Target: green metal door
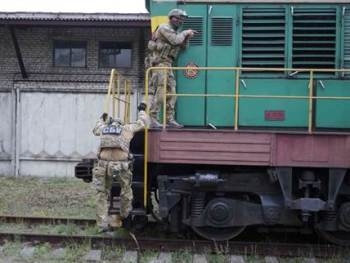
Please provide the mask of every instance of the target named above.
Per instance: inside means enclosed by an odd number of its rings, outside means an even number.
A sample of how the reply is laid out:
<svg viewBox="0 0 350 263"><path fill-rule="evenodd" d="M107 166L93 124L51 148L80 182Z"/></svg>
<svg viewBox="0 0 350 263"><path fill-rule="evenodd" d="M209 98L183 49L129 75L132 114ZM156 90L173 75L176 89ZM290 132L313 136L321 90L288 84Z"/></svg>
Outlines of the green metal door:
<svg viewBox="0 0 350 263"><path fill-rule="evenodd" d="M205 122L205 97L201 96L192 96L195 94L205 94L205 88L206 72L204 71L188 70L190 71L179 70L181 71L176 71L177 87L177 92L179 95L177 99L176 112L176 117L179 123L189 126L203 126ZM179 7L187 12L189 16L184 24L183 29L191 28L199 32L189 41L189 47L180 53L178 60L177 66L182 67L188 66L197 67L206 67L206 50L207 42L206 37L207 33L206 24L206 19L207 9L206 5L187 5L179 5ZM182 93L188 96L181 96Z"/></svg>
<svg viewBox="0 0 350 263"><path fill-rule="evenodd" d="M235 89L235 72L226 70L201 70L188 75L186 71L177 71L177 90L178 94L187 94L188 96L179 96L177 104L177 117L178 121L185 125L196 126L201 126L211 124L215 126L233 126L234 122L234 99L233 97ZM236 65L237 60L234 47L235 44L234 39L235 28L236 6L219 4L215 5L205 5L197 4L187 5L179 5L179 8L184 9L188 13L189 17L184 25L184 29L191 28L200 32L189 42L189 48L180 55L178 61L178 66L219 67L232 67ZM198 96L192 96L195 94L208 94L208 97ZM209 95L220 94L230 95L226 97Z"/></svg>
<svg viewBox="0 0 350 263"><path fill-rule="evenodd" d="M240 95L244 95L239 99L239 126L246 126L279 127L299 127L297 128L307 127L308 123L308 102L307 98L308 94L308 80L294 79L296 80L268 79L247 79L241 78L240 85Z"/></svg>
<svg viewBox="0 0 350 263"><path fill-rule="evenodd" d="M208 39L207 62L207 67L231 67L235 66L237 60L234 46L235 44L234 34L235 36L236 10L236 5L208 5ZM234 126L234 97L230 96L208 96L206 100L206 125L210 124L216 126ZM216 94L229 95L235 95L235 80L236 72L231 70L208 70L207 75L207 94L210 95Z"/></svg>
<svg viewBox="0 0 350 263"><path fill-rule="evenodd" d="M350 120L349 116L350 108L350 100L345 98L346 97L350 97L350 80L317 80L316 90L318 98L316 102L316 128L350 128ZM343 99L336 99L337 96L339 98L344 97ZM327 98L322 98L323 97L329 97ZM329 98L331 97L335 99Z"/></svg>

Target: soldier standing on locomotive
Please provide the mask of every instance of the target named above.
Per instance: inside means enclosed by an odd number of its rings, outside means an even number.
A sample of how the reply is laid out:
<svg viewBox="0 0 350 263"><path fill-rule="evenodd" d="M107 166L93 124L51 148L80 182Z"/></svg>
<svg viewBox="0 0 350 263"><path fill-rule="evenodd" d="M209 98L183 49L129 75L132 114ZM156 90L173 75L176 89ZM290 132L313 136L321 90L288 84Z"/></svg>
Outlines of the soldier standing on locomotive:
<svg viewBox="0 0 350 263"><path fill-rule="evenodd" d="M146 66L157 67L172 67L175 60L180 50L186 47L187 40L193 37L196 31L190 29L179 32L179 29L182 25L184 20L187 16L186 12L180 9L173 9L168 13L169 22L164 24L159 25L148 44L148 51L149 53L146 59ZM163 100L164 92L164 84L165 78L167 84L166 91L167 93L176 94L176 83L172 69L169 70L154 70L152 72L149 84L149 89L150 93L155 95L152 99L150 110L151 123L151 127L160 129L161 125L159 122L158 116ZM168 96L166 102L166 110L167 126L175 128L181 128L184 127L175 121L175 110L176 96Z"/></svg>
<svg viewBox="0 0 350 263"><path fill-rule="evenodd" d="M135 133L145 128L149 123L149 118L145 111L147 107L145 103L141 103L138 107L139 112L137 121L129 124L123 124L120 119L112 119L107 113L103 113L101 117L97 122L93 130L93 135L101 137L98 157L98 161L93 170L93 183L97 192L96 222L101 232L106 232L112 227L121 227L124 219L128 217L132 207L133 192L131 187L132 181L132 168L133 163L132 156L129 152L130 143ZM108 209L109 205L108 201L112 185L113 179L117 181L120 185L120 215L108 217Z"/></svg>

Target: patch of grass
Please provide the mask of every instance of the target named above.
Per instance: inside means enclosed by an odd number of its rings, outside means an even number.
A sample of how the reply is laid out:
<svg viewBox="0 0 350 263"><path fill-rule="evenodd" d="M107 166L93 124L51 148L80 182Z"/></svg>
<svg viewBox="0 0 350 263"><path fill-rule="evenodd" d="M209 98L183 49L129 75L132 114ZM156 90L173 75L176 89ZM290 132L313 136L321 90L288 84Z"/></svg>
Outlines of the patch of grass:
<svg viewBox="0 0 350 263"><path fill-rule="evenodd" d="M140 261L138 262L143 263L147 263L151 261L152 259L156 259L158 253L157 253L154 251L146 250L148 251L145 251L141 254Z"/></svg>
<svg viewBox="0 0 350 263"><path fill-rule="evenodd" d="M191 251L185 250L180 250L173 253L172 254L172 262L181 263L191 263L192 261L192 255Z"/></svg>
<svg viewBox="0 0 350 263"><path fill-rule="evenodd" d="M53 230L53 233L56 233L62 235L73 235L80 234L82 232L79 226L71 224L66 224L68 225L56 225Z"/></svg>
<svg viewBox="0 0 350 263"><path fill-rule="evenodd" d="M245 257L245 261L247 262L256 263L265 263L265 259L264 257L256 256L247 256L249 257Z"/></svg>
<svg viewBox="0 0 350 263"><path fill-rule="evenodd" d="M103 260L107 260L117 262L121 262L122 259L125 252L125 248L119 247L115 247L111 246L113 247L104 247L103 252Z"/></svg>
<svg viewBox="0 0 350 263"><path fill-rule="evenodd" d="M208 263L226 263L227 261L227 256L222 254L209 254L206 256Z"/></svg>
<svg viewBox="0 0 350 263"><path fill-rule="evenodd" d="M80 244L82 245L74 244L68 244L66 247L65 258L64 256L63 262L83 262L83 257L87 254L90 249L90 244L86 243L87 244Z"/></svg>
<svg viewBox="0 0 350 263"><path fill-rule="evenodd" d="M10 257L8 256L17 256L19 253L22 247L22 245L19 241L13 242L9 242L7 240L3 246L3 252L4 256Z"/></svg>
<svg viewBox="0 0 350 263"><path fill-rule="evenodd" d="M95 192L91 184L86 183L79 179L75 178L54 178L24 177L12 177L0 176L0 210L2 214L30 216L74 217L83 218L94 218L95 214Z"/></svg>
<svg viewBox="0 0 350 263"><path fill-rule="evenodd" d="M284 257L280 258L279 257L279 262L282 263L306 263L310 262L310 259L305 257L295 257L291 258ZM323 259L319 261L315 260L318 262L329 263L342 263L347 262L346 259L348 257L335 257L333 258L325 258L327 259L321 258Z"/></svg>
<svg viewBox="0 0 350 263"><path fill-rule="evenodd" d="M51 246L49 243L43 243L45 244L40 244L35 246L34 258L36 259L43 260L47 260L51 258L52 247Z"/></svg>
<svg viewBox="0 0 350 263"><path fill-rule="evenodd" d="M95 235L99 234L99 229L97 225L93 225L95 226L90 226L86 228L83 230L83 234L88 235Z"/></svg>

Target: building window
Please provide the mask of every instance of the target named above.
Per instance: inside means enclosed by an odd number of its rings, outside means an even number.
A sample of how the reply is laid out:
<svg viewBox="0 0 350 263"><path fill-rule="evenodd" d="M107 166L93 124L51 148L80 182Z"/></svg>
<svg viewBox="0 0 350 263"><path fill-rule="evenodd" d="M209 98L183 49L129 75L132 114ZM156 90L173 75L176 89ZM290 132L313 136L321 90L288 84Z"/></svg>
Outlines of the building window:
<svg viewBox="0 0 350 263"><path fill-rule="evenodd" d="M100 42L99 47L99 67L103 68L105 67L109 68L124 67L124 68L131 67L131 54L132 50L131 43L106 42Z"/></svg>
<svg viewBox="0 0 350 263"><path fill-rule="evenodd" d="M59 67L86 67L86 42L84 41L54 41L54 66Z"/></svg>

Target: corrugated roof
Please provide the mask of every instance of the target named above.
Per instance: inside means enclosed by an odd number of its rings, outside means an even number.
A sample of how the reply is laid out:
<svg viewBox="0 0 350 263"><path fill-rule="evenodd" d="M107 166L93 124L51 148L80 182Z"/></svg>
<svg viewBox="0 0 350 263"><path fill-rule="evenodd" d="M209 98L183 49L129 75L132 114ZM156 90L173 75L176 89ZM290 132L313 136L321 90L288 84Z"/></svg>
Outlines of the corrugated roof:
<svg viewBox="0 0 350 263"><path fill-rule="evenodd" d="M150 20L149 14L145 13L134 13L130 14L120 13L62 13L40 12L0 12L0 24L11 24L54 25L65 25L63 24L72 25L84 25L85 22L90 26L95 24L98 25L116 25L120 24L127 25L140 25L149 26Z"/></svg>

